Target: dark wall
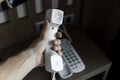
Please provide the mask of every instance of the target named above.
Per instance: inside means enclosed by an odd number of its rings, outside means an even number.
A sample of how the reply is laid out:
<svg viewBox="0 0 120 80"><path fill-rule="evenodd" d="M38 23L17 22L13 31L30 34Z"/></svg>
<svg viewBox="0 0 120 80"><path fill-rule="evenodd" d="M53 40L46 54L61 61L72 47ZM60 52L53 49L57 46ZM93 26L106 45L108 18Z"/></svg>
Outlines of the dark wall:
<svg viewBox="0 0 120 80"><path fill-rule="evenodd" d="M118 58L120 51L120 0L82 0L82 4L81 13L82 11L81 15L80 20L82 28L87 32L91 39L95 41L97 44L103 51L108 57L112 62L112 66L110 70L109 74L107 78L107 80L120 80L119 78L119 74L118 73L120 70L118 65L119 57Z"/></svg>
<svg viewBox="0 0 120 80"><path fill-rule="evenodd" d="M99 46L103 51L108 52L109 52L109 50L112 46L115 38L118 31L118 29L120 26L120 7L119 3L120 5L120 0L84 0L82 5L82 10L80 21L81 19L81 25L83 29L84 27L84 29L89 35Z"/></svg>

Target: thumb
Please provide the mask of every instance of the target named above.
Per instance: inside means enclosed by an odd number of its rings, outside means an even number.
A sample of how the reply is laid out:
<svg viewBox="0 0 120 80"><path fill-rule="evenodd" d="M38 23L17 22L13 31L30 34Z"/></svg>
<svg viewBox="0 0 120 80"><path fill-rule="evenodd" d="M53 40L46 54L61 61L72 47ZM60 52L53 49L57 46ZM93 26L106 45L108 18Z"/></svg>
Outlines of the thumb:
<svg viewBox="0 0 120 80"><path fill-rule="evenodd" d="M41 32L40 39L41 39L44 40L42 39L47 40L48 36L49 29L50 29L48 20L46 20L45 19L43 28Z"/></svg>

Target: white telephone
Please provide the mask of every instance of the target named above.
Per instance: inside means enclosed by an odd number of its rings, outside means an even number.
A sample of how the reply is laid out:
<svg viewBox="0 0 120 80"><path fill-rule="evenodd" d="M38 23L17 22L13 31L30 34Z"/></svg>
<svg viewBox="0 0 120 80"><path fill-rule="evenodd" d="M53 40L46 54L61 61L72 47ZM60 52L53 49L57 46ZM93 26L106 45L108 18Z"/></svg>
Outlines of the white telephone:
<svg viewBox="0 0 120 80"><path fill-rule="evenodd" d="M56 53L56 52L51 49L52 45L52 44L49 43L48 47L46 48L45 55L45 67L48 72L53 73L58 72L63 70L63 61L61 56ZM56 39L55 33L56 34L57 33L59 26L62 24L63 20L63 16L64 12L62 10L54 9L48 9L46 13L46 19L49 21L50 25L50 29L48 35L49 33L49 39L48 37L49 41L51 41Z"/></svg>
<svg viewBox="0 0 120 80"><path fill-rule="evenodd" d="M78 73L84 70L85 68L85 66L79 55L77 53L73 46L71 44L71 39L70 41L68 40L66 39L68 38L63 38L62 41L62 45L61 43L63 55L62 57L55 52L56 51L51 50L52 44L51 46L50 42L45 52L45 65L46 71L47 71L53 74L52 76L52 80L55 80L55 73L58 72L58 74L59 74L61 78L65 79L66 78L70 78L68 77L72 76L73 73ZM62 24L63 20L63 16L64 12L60 10L56 9L49 9L48 11L47 9L46 17L47 21L48 19L50 23L49 40L50 41L56 39L55 34L57 33L59 27L59 30L60 30L59 26ZM65 30L65 34L67 34L66 30L64 29ZM71 38L68 35L66 36L69 38ZM64 28L66 27L62 25ZM63 31L62 28L61 31Z"/></svg>

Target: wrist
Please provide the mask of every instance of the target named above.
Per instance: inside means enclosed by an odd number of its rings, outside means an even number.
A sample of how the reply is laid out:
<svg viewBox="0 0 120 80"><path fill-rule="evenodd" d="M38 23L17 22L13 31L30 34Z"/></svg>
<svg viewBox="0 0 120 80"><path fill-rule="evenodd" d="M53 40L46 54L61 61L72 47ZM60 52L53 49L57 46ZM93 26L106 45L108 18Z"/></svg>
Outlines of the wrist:
<svg viewBox="0 0 120 80"><path fill-rule="evenodd" d="M37 50L34 48L30 48L26 50L28 51L24 54L22 55L25 56L23 55L28 56L28 60L32 59L34 61L34 65L35 67L39 66L42 62L43 55L39 53L41 52L37 49Z"/></svg>
<svg viewBox="0 0 120 80"><path fill-rule="evenodd" d="M36 57L36 66L42 66L44 62L43 57L44 59L43 54L43 53L46 48L48 44L48 40L45 40L38 39L34 40L32 44L29 46L28 50L30 51L29 55L35 55Z"/></svg>
<svg viewBox="0 0 120 80"><path fill-rule="evenodd" d="M3 75L2 78L4 79L1 79L1 75L0 78L0 80L22 80L29 72L37 66L36 55L33 54L32 56L31 53L32 55L32 50L26 49L28 50L26 50L22 52L17 55L10 58L4 63L0 66L0 71ZM30 52L31 54L29 54ZM7 74L7 78L6 76Z"/></svg>

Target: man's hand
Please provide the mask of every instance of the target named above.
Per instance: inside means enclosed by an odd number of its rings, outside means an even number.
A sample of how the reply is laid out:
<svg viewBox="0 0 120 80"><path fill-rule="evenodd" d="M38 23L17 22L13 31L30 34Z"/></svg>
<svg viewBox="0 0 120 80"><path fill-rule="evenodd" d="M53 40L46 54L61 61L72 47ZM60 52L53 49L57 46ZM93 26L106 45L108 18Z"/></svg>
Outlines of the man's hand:
<svg viewBox="0 0 120 80"><path fill-rule="evenodd" d="M43 66L44 64L44 60L43 53L45 50L48 44L48 32L50 28L49 26L49 22L47 21L45 21L45 24L44 24L42 32L39 38L34 41L29 48L21 52L17 55L10 58L2 64L0 66L0 80L23 80L24 77L33 69L38 66ZM61 45L60 47L61 41L58 39L55 40L51 42L53 44L53 48L52 49L56 51L58 54L62 55L61 52ZM56 34L57 38L61 38L62 36L60 32L59 32Z"/></svg>
<svg viewBox="0 0 120 80"><path fill-rule="evenodd" d="M43 54L48 44L48 32L50 28L49 26L49 22L46 20L44 23L43 29L41 33L39 38L34 41L31 46L31 49L33 49L35 54L37 55L37 65L39 66L43 66L44 64ZM56 38L59 38L50 42L53 44L53 48L51 48L59 54L62 55L61 48L60 43L61 45L61 41L58 39L62 37L62 36L61 32L59 32L56 34Z"/></svg>

